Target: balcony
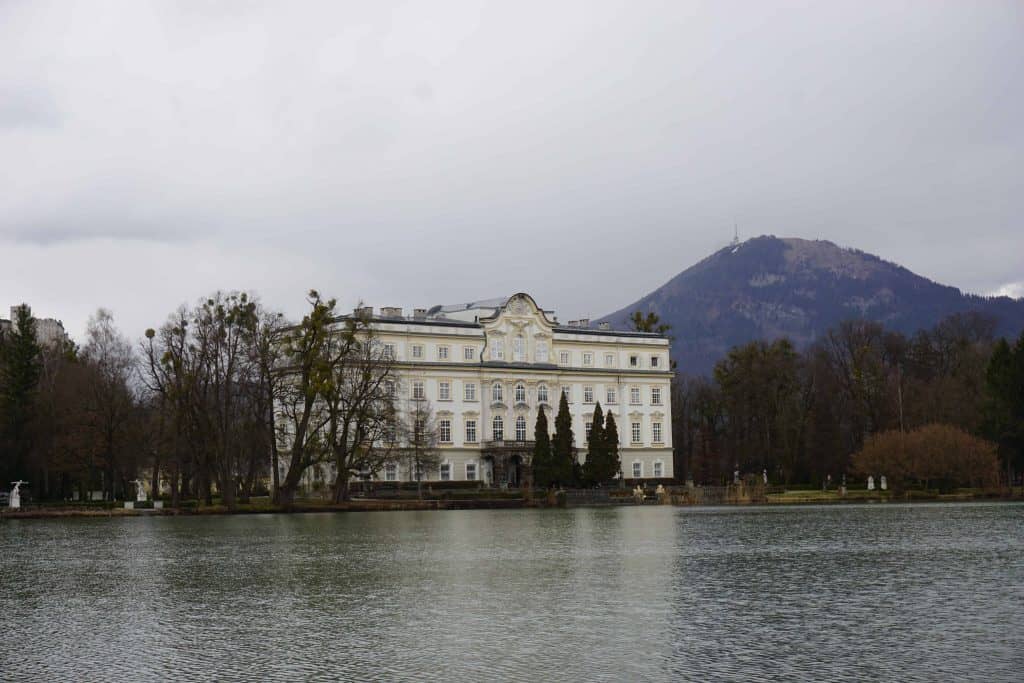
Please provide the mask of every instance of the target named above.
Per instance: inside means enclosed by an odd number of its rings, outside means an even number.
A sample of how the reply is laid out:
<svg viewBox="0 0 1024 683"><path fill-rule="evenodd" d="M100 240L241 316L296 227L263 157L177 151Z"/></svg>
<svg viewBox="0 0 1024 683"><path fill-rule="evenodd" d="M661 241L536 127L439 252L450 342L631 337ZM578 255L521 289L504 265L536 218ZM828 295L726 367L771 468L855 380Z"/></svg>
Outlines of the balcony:
<svg viewBox="0 0 1024 683"><path fill-rule="evenodd" d="M532 452L535 444L534 440L490 440L483 443L483 450L494 450L517 451L522 451L527 450Z"/></svg>

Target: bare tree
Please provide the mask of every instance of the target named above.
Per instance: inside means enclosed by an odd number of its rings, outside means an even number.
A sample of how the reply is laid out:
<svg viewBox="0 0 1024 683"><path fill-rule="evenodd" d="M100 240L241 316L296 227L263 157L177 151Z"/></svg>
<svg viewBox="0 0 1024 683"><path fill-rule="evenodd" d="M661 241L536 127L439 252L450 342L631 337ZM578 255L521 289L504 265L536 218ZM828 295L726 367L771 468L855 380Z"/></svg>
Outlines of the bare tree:
<svg viewBox="0 0 1024 683"><path fill-rule="evenodd" d="M438 448L438 433L431 405L424 397L413 397L409 401L400 419L402 447L399 452L401 458L413 479L417 482L417 494L422 499L422 482L426 475L437 468L440 462L440 454Z"/></svg>
<svg viewBox="0 0 1024 683"><path fill-rule="evenodd" d="M346 500L349 495L349 481L354 473L376 471L390 455L389 443L383 437L394 417L394 409L392 393L394 360L383 345L378 342L368 319L357 314L346 319L343 328L333 337L332 346L337 349L331 356L333 361L329 381L325 382L322 396L328 417L326 433L336 477L333 487L334 502Z"/></svg>

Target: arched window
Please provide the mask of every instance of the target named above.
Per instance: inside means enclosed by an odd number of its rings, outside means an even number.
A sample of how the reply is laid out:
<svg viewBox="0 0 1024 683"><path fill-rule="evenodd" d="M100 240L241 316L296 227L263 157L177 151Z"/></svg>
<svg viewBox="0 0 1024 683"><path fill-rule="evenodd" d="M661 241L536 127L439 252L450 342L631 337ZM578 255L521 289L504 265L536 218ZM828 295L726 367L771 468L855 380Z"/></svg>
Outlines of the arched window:
<svg viewBox="0 0 1024 683"><path fill-rule="evenodd" d="M526 419L522 416L518 416L516 420L515 427L515 435L516 441L526 441Z"/></svg>
<svg viewBox="0 0 1024 683"><path fill-rule="evenodd" d="M497 402L503 401L503 389L500 383L497 382L492 385L492 401Z"/></svg>
<svg viewBox="0 0 1024 683"><path fill-rule="evenodd" d="M493 417L492 424L492 440L499 441L503 440L503 419L500 415Z"/></svg>
<svg viewBox="0 0 1024 683"><path fill-rule="evenodd" d="M525 362L525 339L521 334L513 338L512 351L513 349L513 361L518 362Z"/></svg>
<svg viewBox="0 0 1024 683"><path fill-rule="evenodd" d="M542 384L538 386L538 402L548 403L548 390L547 386Z"/></svg>
<svg viewBox="0 0 1024 683"><path fill-rule="evenodd" d="M525 387L522 383L518 383L515 388L515 401L518 403L526 403L526 391Z"/></svg>

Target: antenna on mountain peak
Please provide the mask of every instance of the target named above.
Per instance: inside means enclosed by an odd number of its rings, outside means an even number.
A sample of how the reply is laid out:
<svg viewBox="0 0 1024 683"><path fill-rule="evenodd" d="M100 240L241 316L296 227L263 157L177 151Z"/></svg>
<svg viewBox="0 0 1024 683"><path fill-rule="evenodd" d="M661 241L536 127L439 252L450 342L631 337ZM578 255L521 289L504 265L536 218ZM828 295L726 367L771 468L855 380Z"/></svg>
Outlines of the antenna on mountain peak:
<svg viewBox="0 0 1024 683"><path fill-rule="evenodd" d="M734 223L734 237L732 241L732 246L739 246L740 242L738 236L738 224Z"/></svg>

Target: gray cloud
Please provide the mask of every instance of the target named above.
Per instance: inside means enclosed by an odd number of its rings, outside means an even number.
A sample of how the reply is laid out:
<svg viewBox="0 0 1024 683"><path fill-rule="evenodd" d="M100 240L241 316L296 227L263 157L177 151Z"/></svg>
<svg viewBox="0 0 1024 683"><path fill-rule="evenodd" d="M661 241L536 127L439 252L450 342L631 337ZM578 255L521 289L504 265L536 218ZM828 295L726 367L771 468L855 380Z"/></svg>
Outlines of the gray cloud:
<svg viewBox="0 0 1024 683"><path fill-rule="evenodd" d="M1022 280L1024 177L1018 167L1024 151L1021 17L1018 3L665 3L312 3L301 10L278 3L133 3L105 10L39 2L0 5L0 253L24 265L0 270L0 291L81 328L91 308L108 305L132 333L159 322L175 305L217 287L251 288L296 315L308 287L377 305L426 305L525 290L566 317L600 315L634 300L731 238L734 222L744 237L763 233L828 239L879 254L939 281L984 294Z"/></svg>
<svg viewBox="0 0 1024 683"><path fill-rule="evenodd" d="M0 129L45 128L57 127L61 122L62 116L58 106L51 93L44 88L33 86L10 86L0 86Z"/></svg>

